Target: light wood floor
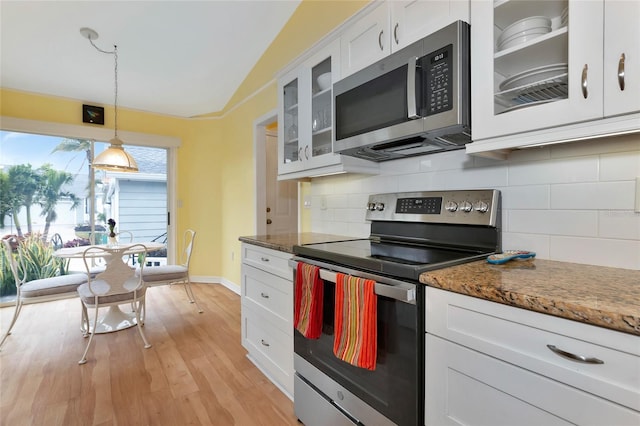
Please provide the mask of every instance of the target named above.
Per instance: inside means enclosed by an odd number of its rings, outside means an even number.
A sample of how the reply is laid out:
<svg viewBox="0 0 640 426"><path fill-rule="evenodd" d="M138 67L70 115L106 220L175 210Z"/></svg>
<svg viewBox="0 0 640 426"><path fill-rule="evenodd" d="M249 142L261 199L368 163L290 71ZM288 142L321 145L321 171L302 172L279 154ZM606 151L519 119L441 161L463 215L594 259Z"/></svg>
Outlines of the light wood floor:
<svg viewBox="0 0 640 426"><path fill-rule="evenodd" d="M136 327L113 333L96 335L85 365L77 365L87 342L79 331L80 303L76 298L25 306L0 355L0 425L233 425L297 425L292 402L282 393L246 358L240 335L240 297L221 285L200 284L194 286L195 294L205 312L199 315L194 305L188 304L182 286L163 286L150 288L147 293L147 317L144 330L153 348L145 349ZM1 308L0 315L2 333L7 327L14 308Z"/></svg>

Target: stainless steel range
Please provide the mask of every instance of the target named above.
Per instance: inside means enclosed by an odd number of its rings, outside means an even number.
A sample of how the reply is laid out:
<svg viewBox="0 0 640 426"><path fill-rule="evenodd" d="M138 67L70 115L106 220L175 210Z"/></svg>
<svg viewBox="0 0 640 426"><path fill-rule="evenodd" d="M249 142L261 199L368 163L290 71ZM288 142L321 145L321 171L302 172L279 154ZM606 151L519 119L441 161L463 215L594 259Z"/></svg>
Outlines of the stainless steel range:
<svg viewBox="0 0 640 426"><path fill-rule="evenodd" d="M307 426L324 425L424 425L424 292L418 276L424 272L484 258L501 250L501 216L500 193L496 190L454 190L370 195L365 217L372 222L370 238L345 241L295 246L292 267L303 261L320 267L320 276L324 283L322 334L319 339L308 339L294 330L294 389L295 411L299 420ZM377 308L377 365L374 371L354 367L333 355L335 289L336 272L376 280Z"/></svg>

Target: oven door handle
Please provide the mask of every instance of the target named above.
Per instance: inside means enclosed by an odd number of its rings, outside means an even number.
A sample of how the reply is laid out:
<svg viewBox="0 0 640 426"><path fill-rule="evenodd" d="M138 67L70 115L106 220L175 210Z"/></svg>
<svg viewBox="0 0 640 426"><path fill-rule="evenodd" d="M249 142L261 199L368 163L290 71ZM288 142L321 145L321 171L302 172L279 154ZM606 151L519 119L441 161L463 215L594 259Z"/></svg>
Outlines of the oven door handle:
<svg viewBox="0 0 640 426"><path fill-rule="evenodd" d="M375 277L368 276L367 279L371 279L375 281L375 285L374 292L378 295L390 298L407 303L415 304L416 296L416 286L412 284L397 282L392 285L382 283L377 281ZM331 271L326 269L320 268L319 273L321 279L331 282L337 283L337 272ZM358 271L345 271L343 273L353 276L359 276ZM289 265L295 270L297 267L297 261L293 260L289 260Z"/></svg>

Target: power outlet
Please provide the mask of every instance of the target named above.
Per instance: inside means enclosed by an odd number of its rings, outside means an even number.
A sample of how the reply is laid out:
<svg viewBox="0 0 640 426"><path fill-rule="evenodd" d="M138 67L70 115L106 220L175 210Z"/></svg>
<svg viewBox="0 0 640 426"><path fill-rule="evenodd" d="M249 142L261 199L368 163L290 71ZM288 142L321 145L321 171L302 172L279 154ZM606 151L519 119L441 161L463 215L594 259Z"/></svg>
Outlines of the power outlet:
<svg viewBox="0 0 640 426"><path fill-rule="evenodd" d="M634 210L636 213L640 213L640 177L636 177L635 194L635 206Z"/></svg>

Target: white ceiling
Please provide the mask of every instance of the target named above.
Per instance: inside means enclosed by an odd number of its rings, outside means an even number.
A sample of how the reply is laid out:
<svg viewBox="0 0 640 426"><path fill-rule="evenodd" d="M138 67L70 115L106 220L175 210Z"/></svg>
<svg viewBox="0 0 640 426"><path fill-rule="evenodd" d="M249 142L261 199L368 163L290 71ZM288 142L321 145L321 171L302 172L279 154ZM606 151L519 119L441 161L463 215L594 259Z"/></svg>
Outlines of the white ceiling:
<svg viewBox="0 0 640 426"><path fill-rule="evenodd" d="M90 103L112 105L114 101L114 56L97 52L79 32L81 27L90 27L100 35L95 44L103 50L112 51L114 44L118 46L118 105L122 107L183 117L188 117L220 111L225 105L298 6L300 0L170 1L18 1L0 0L0 86L7 88L75 99Z"/></svg>

